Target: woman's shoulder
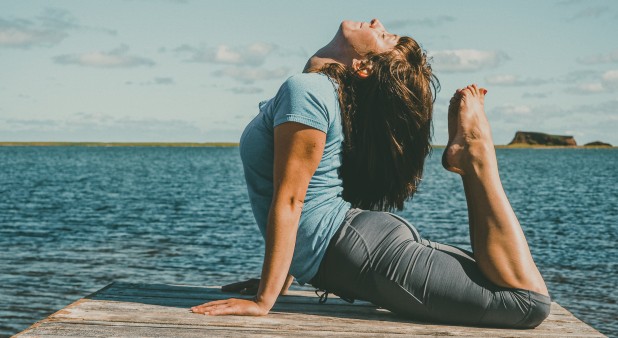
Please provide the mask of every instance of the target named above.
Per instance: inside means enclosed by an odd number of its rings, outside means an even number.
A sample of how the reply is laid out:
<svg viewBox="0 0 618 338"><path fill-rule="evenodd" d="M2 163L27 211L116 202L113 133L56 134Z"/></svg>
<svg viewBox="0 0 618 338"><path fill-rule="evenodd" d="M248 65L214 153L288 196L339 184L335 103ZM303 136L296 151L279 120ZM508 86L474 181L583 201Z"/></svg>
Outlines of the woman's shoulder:
<svg viewBox="0 0 618 338"><path fill-rule="evenodd" d="M272 108L274 119L274 126L287 121L293 121L307 124L327 133L332 121L336 120L339 111L338 106L338 97L335 88L326 75L314 73L303 73L290 76L283 84L273 101Z"/></svg>
<svg viewBox="0 0 618 338"><path fill-rule="evenodd" d="M335 88L329 77L320 73L299 73L291 76L283 83L282 88L288 91L299 93L304 93L309 92L317 94L318 93L325 95L326 94L332 94Z"/></svg>

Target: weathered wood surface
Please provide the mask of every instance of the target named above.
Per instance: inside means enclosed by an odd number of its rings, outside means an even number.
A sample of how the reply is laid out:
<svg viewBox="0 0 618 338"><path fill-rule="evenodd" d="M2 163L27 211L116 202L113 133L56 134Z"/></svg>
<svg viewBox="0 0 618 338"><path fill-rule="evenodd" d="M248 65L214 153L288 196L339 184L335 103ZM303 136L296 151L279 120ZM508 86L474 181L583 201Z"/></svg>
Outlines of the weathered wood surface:
<svg viewBox="0 0 618 338"><path fill-rule="evenodd" d="M17 337L85 336L92 337L116 336L145 337L199 337L212 336L225 337L322 336L333 337L360 336L364 337L409 336L540 337L604 337L601 333L579 320L556 303L552 303L551 314L543 324L532 330L512 330L441 325L416 322L401 318L368 302L357 301L352 305L331 294L326 304L319 304L317 296L305 288L293 287L289 295L281 296L269 315L263 317L207 316L191 313L188 308L206 301L228 298L233 295L222 293L218 287L198 287L158 284L136 284L115 282L87 297L79 300L19 333Z"/></svg>

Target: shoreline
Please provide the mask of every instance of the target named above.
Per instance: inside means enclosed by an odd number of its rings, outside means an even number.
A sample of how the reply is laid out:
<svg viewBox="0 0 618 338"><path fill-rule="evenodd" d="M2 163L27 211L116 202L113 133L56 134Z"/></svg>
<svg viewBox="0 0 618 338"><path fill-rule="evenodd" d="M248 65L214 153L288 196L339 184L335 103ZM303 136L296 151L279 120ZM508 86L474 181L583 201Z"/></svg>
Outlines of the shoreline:
<svg viewBox="0 0 618 338"><path fill-rule="evenodd" d="M68 147L239 147L239 142L205 142L201 143L195 142L0 142L0 147L13 147L26 146L49 147L67 146ZM556 146L534 145L519 144L517 145L495 145L495 149L618 149L617 145L609 147L605 146ZM433 148L442 149L447 145L432 145Z"/></svg>

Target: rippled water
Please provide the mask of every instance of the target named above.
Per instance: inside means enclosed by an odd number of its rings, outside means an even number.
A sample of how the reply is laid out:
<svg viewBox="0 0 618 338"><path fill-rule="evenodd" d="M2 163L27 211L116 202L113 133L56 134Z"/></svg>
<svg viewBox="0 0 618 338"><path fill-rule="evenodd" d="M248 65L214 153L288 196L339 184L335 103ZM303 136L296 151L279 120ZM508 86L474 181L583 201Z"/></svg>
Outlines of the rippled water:
<svg viewBox="0 0 618 338"><path fill-rule="evenodd" d="M0 310L0 335L12 335L77 299L114 281L192 284L198 285L221 284L259 275L263 251L263 242L252 217L237 148L198 148L0 147ZM618 150L549 150L499 149L498 154L503 184L526 233L534 256L555 300L585 321L608 335L618 335L617 249L618 233ZM463 191L456 175L444 171L439 164L441 150L437 150L428 163L421 190L400 214L412 221L426 238L468 247L467 215Z"/></svg>

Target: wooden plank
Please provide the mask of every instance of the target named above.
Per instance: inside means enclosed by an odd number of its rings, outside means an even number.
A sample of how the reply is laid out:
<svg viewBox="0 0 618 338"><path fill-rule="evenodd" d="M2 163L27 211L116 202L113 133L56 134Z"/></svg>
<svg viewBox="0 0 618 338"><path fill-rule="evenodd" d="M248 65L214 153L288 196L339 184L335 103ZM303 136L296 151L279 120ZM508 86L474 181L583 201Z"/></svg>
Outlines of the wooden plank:
<svg viewBox="0 0 618 338"><path fill-rule="evenodd" d="M218 316L207 316L191 313L188 307L208 300L226 298L233 295L221 292L218 287L197 287L176 285L113 283L89 296L80 300L57 312L20 333L17 337L90 336L169 336L180 337L207 336L308 336L401 336L434 336L439 335L464 336L519 337L604 337L600 333L576 318L558 304L553 303L549 318L534 330L513 330L430 324L411 321L364 302L360 304L349 304L330 295L327 304L318 304L316 295L305 288L295 287L290 296L282 296L269 315L262 317Z"/></svg>
<svg viewBox="0 0 618 338"><path fill-rule="evenodd" d="M231 329L241 328L267 330L294 327L300 332L327 329L334 332L347 332L352 326L360 332L421 334L436 334L465 335L469 331L478 334L482 333L498 337L502 333L516 331L518 336L538 336L542 335L559 336L586 336L581 328L581 323L571 316L562 308L556 308L551 318L535 330L509 330L440 325L421 323L416 323L396 317L389 312L377 310L382 316L368 316L364 313L347 313L342 316L325 305L319 306L326 309L323 313L314 314L282 312L273 311L268 317L204 316L189 313L187 308L172 308L159 306L120 302L98 301L88 301L65 313L58 313L54 319L69 322L73 321L106 322L126 322L159 325L195 325L209 327L227 327ZM594 331L592 336L598 336Z"/></svg>
<svg viewBox="0 0 618 338"><path fill-rule="evenodd" d="M72 323L68 325L64 323L50 323L50 324L40 328L32 332L32 336L47 337L65 337L69 336L86 337L108 337L112 336L145 337L217 337L299 337L299 332L295 330L277 329L270 330L266 329L257 330L241 328L233 330L225 327L220 328L216 327L212 327L205 331L203 327L192 327L188 326L182 327L149 326L137 325L132 323L119 325L114 325L90 323L86 324L82 323ZM346 336L375 337L376 333L368 333L351 331L343 333L326 330L303 332L303 336L318 337L331 337L335 335L342 337ZM411 337L420 337L415 335Z"/></svg>

